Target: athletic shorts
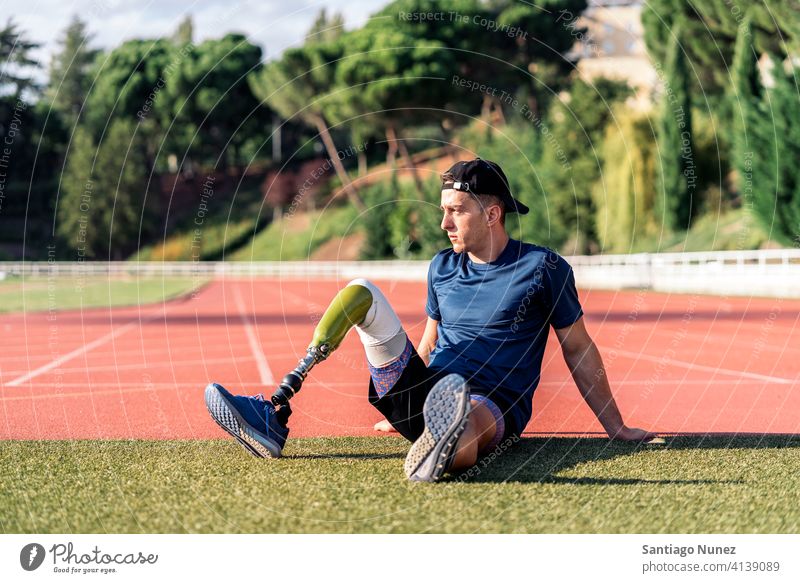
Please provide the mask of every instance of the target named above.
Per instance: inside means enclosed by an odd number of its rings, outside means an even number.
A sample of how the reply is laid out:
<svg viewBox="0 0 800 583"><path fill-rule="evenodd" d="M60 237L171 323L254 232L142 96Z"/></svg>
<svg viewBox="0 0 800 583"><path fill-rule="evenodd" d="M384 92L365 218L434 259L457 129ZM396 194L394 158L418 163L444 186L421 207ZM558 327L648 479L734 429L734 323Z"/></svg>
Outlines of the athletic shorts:
<svg viewBox="0 0 800 583"><path fill-rule="evenodd" d="M446 371L428 369L424 362L418 354L409 340L403 355L397 362L380 369L371 369L371 376L369 386L369 401L390 423L403 437L413 442L421 435L424 429L423 408L426 397L436 382L448 374ZM494 449L503 439L509 437L509 424L500 409L487 395L490 391L470 385L471 399L484 403L494 416L498 431L491 443L484 447L483 451ZM399 377L389 386L380 386L382 397L376 387L376 380L379 386L383 383L382 374L389 373L391 377L396 377L397 370L391 375L393 364L403 367Z"/></svg>

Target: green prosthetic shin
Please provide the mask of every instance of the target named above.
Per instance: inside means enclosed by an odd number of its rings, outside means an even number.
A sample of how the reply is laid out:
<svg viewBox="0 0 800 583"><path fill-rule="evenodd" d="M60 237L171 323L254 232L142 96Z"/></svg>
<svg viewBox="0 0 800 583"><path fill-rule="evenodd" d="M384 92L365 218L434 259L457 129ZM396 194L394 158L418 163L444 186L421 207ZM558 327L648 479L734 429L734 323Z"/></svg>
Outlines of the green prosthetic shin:
<svg viewBox="0 0 800 583"><path fill-rule="evenodd" d="M373 297L369 289L360 285L349 285L338 292L323 315L314 332L311 343L304 358L300 360L296 368L285 376L271 398L272 404L288 409L288 402L300 389L304 380L313 367L327 358L333 351L337 349L350 329L363 322L373 303Z"/></svg>

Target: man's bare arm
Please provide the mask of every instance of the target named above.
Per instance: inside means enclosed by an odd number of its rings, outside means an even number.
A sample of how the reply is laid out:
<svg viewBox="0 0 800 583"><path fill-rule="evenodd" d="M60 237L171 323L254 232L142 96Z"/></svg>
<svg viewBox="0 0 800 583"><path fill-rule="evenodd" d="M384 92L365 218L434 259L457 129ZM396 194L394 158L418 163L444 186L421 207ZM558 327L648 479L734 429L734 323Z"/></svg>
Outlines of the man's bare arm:
<svg viewBox="0 0 800 583"><path fill-rule="evenodd" d="M429 363L429 356L436 344L438 337L438 329L437 331L438 321L428 317L422 339L420 341L417 351L419 355L427 366Z"/></svg>
<svg viewBox="0 0 800 583"><path fill-rule="evenodd" d="M581 395L592 410L611 439L646 441L657 436L642 429L630 428L625 425L610 388L600 353L587 331L582 318L570 326L555 331L561 345L563 355Z"/></svg>

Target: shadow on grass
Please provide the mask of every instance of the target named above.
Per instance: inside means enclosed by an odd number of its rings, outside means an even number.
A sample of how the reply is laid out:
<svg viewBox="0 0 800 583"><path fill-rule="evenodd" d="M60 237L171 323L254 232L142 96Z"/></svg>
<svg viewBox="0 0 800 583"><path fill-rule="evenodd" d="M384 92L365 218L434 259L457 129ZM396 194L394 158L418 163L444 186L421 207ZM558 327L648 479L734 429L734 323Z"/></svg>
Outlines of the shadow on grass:
<svg viewBox="0 0 800 583"><path fill-rule="evenodd" d="M800 448L800 434L702 434L685 434L668 437L665 445L649 445L613 442L603 438L549 437L523 438L502 453L485 455L471 470L445 479L450 482L497 483L502 482L572 484L579 485L602 485L731 484L744 483L738 480L698 479L646 479L603 477L565 477L555 475L583 463L609 460L642 452L686 450L775 449Z"/></svg>
<svg viewBox="0 0 800 583"><path fill-rule="evenodd" d="M405 459L405 453L322 453L320 454L290 454L285 457L292 459L363 459L367 460L372 459Z"/></svg>

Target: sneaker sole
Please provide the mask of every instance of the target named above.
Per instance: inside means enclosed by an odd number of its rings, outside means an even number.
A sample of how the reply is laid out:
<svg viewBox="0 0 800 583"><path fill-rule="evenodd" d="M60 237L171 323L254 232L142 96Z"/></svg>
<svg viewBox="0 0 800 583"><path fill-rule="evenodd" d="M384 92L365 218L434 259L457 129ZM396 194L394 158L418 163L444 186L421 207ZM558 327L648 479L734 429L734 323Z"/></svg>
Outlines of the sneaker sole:
<svg viewBox="0 0 800 583"><path fill-rule="evenodd" d="M470 409L469 391L464 378L456 374L451 374L440 380L433 388L426 399L423 409L425 428L422 435L414 443L408 453L404 465L404 470L409 479L413 481L435 482L439 480L446 470L445 465L463 432L466 426Z"/></svg>
<svg viewBox="0 0 800 583"><path fill-rule="evenodd" d="M223 429L233 437L250 453L256 457L263 458L279 458L281 454L281 446L249 425L235 409L219 391L213 382L205 388L205 404L213 420Z"/></svg>

